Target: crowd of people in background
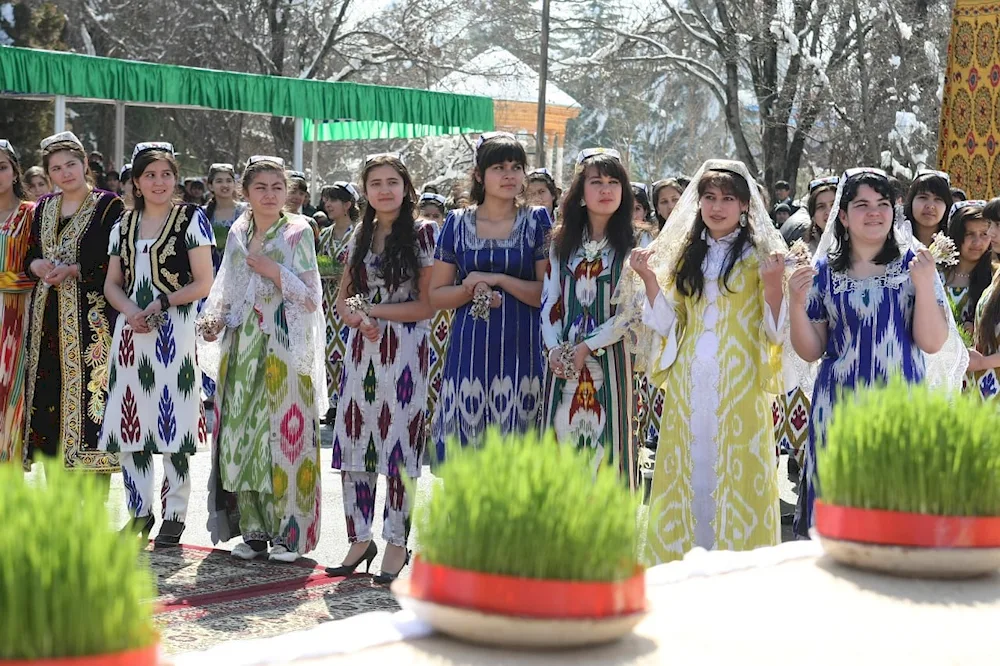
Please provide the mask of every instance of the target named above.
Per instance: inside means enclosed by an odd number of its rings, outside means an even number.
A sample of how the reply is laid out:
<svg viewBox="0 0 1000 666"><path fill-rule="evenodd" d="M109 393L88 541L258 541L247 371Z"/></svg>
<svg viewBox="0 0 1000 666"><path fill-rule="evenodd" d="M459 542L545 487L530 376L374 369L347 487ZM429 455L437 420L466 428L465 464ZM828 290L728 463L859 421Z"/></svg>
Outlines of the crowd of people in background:
<svg viewBox="0 0 1000 666"><path fill-rule="evenodd" d="M164 466L157 548L178 544L186 527L191 455L211 455L209 530L217 543L240 537L232 556L293 561L316 547L321 533L320 424L332 429L332 467L339 471L350 551L330 575L348 575L378 555L372 531L377 484L387 484L381 536L386 544L378 582L390 583L407 563L412 495L405 482L446 461L457 447L476 446L490 427L511 434L543 428L613 471L630 491L650 494L649 557L654 562L676 559L695 546L740 550L777 543L784 520L806 539L817 494L815 455L840 392L902 373L908 379L988 392L983 378L1000 366L1000 290L994 288L1000 238L1000 202L967 201L943 171L919 172L908 186L875 168L861 168L811 181L802 199L780 180L769 193L739 161L709 160L693 175L635 183L617 151L597 148L580 152L570 182L560 184L546 168L530 170L526 149L513 135L497 131L478 137L466 193L448 197L429 186L418 190L401 154L365 156L356 182L336 181L311 194L306 176L273 156L251 156L241 165L215 163L200 177L181 178L181 165L169 143L140 143L118 172L67 131L42 141L42 165L22 170L15 147L0 139L0 293L0 460L26 466L45 460L108 478L121 470L132 520L124 530L145 537L155 528L154 453ZM776 449L786 449L802 482L795 515L779 513ZM940 265L928 250L942 235L951 238L958 256Z"/></svg>

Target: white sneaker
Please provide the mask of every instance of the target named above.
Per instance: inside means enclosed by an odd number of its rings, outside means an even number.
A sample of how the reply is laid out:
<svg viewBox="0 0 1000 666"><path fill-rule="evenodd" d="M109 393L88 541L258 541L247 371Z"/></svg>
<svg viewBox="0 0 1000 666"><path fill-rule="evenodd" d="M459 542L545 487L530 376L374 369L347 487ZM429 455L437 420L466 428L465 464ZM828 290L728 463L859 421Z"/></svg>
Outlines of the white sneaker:
<svg viewBox="0 0 1000 666"><path fill-rule="evenodd" d="M231 555L236 558L249 561L255 559L260 555L264 553L255 551L250 545L244 542L241 542L234 546L231 552Z"/></svg>
<svg viewBox="0 0 1000 666"><path fill-rule="evenodd" d="M297 552L288 550L284 545L276 545L272 547L268 560L290 563L296 561L300 556Z"/></svg>

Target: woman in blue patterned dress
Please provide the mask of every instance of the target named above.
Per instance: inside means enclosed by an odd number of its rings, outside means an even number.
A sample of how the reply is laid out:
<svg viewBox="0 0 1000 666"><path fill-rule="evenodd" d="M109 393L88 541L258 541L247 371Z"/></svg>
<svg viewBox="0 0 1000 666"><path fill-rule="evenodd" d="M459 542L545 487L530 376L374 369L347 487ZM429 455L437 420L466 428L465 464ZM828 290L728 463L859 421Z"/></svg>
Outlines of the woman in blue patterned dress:
<svg viewBox="0 0 1000 666"><path fill-rule="evenodd" d="M805 485L801 487L795 522L796 535L808 536L816 493L816 449L824 445L826 429L838 391L887 380L891 373L900 373L907 381L920 382L926 378L927 356L942 349L949 335L949 319L945 310L946 297L931 254L924 248L915 249L895 234L892 189L885 174L874 169L850 170L841 178L833 211L811 267L798 268L789 279L791 339L796 352L807 362L821 360L814 388L804 473Z"/></svg>
<svg viewBox="0 0 1000 666"><path fill-rule="evenodd" d="M541 350L540 307L542 283L548 262L546 242L551 224L547 209L518 206L518 198L524 189L526 153L513 135L502 133L487 133L477 143L472 179L471 196L476 205L449 213L439 237L431 283L430 297L433 308L455 310L444 370L442 386L432 428L437 462L444 462L446 441L455 437L462 446L477 442L487 427L495 426L503 432L522 432L538 426L543 374ZM472 301L478 284L493 291L491 306L481 319L473 314Z"/></svg>

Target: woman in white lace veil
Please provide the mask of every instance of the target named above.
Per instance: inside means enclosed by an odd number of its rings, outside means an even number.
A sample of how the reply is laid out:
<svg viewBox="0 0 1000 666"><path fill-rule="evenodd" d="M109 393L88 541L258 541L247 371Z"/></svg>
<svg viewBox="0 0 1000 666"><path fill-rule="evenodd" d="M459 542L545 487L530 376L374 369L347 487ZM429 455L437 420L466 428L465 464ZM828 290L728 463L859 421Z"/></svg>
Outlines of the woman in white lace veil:
<svg viewBox="0 0 1000 666"><path fill-rule="evenodd" d="M945 308L949 323L949 336L943 347L935 354L926 354L927 371L925 380L928 384L951 390L960 390L968 367L968 352L959 334L951 309ZM838 217L847 174L857 173L857 169L847 170L840 180L836 197L825 229L813 258L814 267L821 258L827 258L836 245L836 232L834 223ZM902 206L895 206L894 212L893 232L900 250L905 253L906 249L916 251L924 247L914 234L911 221L905 217ZM879 169L867 169L871 172L885 174Z"/></svg>
<svg viewBox="0 0 1000 666"><path fill-rule="evenodd" d="M751 192L748 216L750 224L752 244L759 259L770 255L775 252L785 252L787 247L780 233L770 222L770 216L754 180L742 162L726 160L707 160L695 174L657 236L647 247L651 252L648 260L650 269L656 273L662 289L667 288L679 262L688 236L692 233L699 210L699 197L697 185L706 171L729 171L740 175L749 183ZM627 267L615 296L615 301L618 305L617 319L620 325L628 326L636 336L646 333L641 321L646 296L644 284L635 271ZM635 350L643 356L636 359L639 368L647 368L648 350L643 350L640 343Z"/></svg>
<svg viewBox="0 0 1000 666"><path fill-rule="evenodd" d="M680 558L693 547L744 550L778 543L780 535L771 400L782 388L782 353L786 314L783 290L785 242L772 224L756 184L742 162L710 160L698 171L657 238L644 250L634 250L615 297L618 325L628 327L636 342L636 354L655 384L663 387L667 407L664 411L651 492L648 545L651 564Z"/></svg>
<svg viewBox="0 0 1000 666"><path fill-rule="evenodd" d="M959 388L968 363L968 354L957 332L932 255L913 237L909 223L892 204L893 193L886 174L876 169L850 169L842 175L830 216L810 267L798 268L789 280L789 316L795 350L806 359L819 361L813 394L809 439L795 524L796 534L806 536L812 520L812 506L816 496L816 449L823 445L827 424L839 391L888 378L890 373L899 373L911 381L921 381L952 388ZM923 349L939 349L930 355Z"/></svg>
<svg viewBox="0 0 1000 666"><path fill-rule="evenodd" d="M311 227L302 216L282 212L288 190L283 161L277 157L251 156L243 175L243 191L251 206L231 226L221 267L198 321L205 342L199 345L199 361L204 371L217 381L216 418L210 498L209 528L214 540L233 536L232 504L225 501L227 493L235 495L239 513L238 528L245 541L233 548L233 556L250 560L264 553L270 541L270 559L289 562L316 547L320 525L319 417L327 410L325 366L325 321L322 310L322 290Z"/></svg>

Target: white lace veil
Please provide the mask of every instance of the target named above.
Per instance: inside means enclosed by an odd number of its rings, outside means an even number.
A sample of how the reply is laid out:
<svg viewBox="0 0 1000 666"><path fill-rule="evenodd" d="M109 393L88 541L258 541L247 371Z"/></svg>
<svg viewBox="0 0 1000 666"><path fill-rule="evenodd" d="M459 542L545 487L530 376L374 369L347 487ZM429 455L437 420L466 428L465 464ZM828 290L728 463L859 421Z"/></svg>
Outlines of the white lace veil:
<svg viewBox="0 0 1000 666"><path fill-rule="evenodd" d="M671 293L674 273L694 228L699 206L698 186L705 173L711 171L724 171L736 174L743 178L749 186L751 198L748 214L748 222L756 254L762 259L776 252L787 252L787 247L780 233L774 226L756 182L742 162L726 160L707 160L694 176L658 235L647 248L653 251L649 259L649 266L655 273L662 292L666 294ZM633 350L636 354L636 368L640 371L651 366L648 345L637 341L650 340L650 333L642 322L642 313L646 298L645 285L627 263L612 301L616 304L616 326L628 328L626 339L633 343ZM786 344L786 360L790 360L787 353L792 345ZM788 340L787 329L783 337Z"/></svg>
<svg viewBox="0 0 1000 666"><path fill-rule="evenodd" d="M249 230L253 222L249 207L233 224L229 231L222 264L198 320L220 319L226 323L215 342L207 342L198 335L198 361L202 371L218 382L222 358L233 338L226 333L242 326L259 295L270 295L277 289L274 284L251 270L247 264ZM281 296L286 302L285 314L291 355L294 367L289 369L299 374L311 376L313 385L315 410L320 415L325 414L328 406L325 359L325 319L322 306L322 290L318 270L296 276L285 266L281 266L282 276ZM302 216L287 214L290 220L298 220L309 229ZM312 310L304 306L311 302ZM301 242L312 242L311 238Z"/></svg>
<svg viewBox="0 0 1000 666"><path fill-rule="evenodd" d="M929 385L960 391L967 370L969 358L968 352L959 334L951 308L945 307L949 325L949 336L941 350L934 354L927 354L926 381ZM879 169L862 167L846 170L839 180L836 194L825 229L813 258L814 267L821 258L828 258L829 254L836 249L836 227L839 223L840 206L845 187L849 180L853 179L864 173L871 173L887 179L885 172ZM896 205L893 232L901 252L905 254L908 248L917 252L924 247L912 232L912 222L905 217L902 206Z"/></svg>

